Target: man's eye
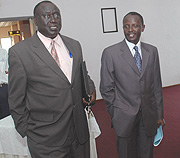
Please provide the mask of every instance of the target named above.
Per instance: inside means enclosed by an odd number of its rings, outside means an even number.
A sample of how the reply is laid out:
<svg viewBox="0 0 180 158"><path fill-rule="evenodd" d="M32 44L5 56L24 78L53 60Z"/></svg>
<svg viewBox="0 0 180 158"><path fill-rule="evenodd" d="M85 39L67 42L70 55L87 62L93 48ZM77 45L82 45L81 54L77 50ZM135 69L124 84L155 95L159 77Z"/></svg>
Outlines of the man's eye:
<svg viewBox="0 0 180 158"><path fill-rule="evenodd" d="M55 17L53 18L58 18L59 16L58 12L57 14L56 12L53 16Z"/></svg>
<svg viewBox="0 0 180 158"><path fill-rule="evenodd" d="M124 25L123 27L124 29L128 29L130 27L128 25Z"/></svg>
<svg viewBox="0 0 180 158"><path fill-rule="evenodd" d="M43 16L47 19L50 18L50 15L45 15Z"/></svg>
<svg viewBox="0 0 180 158"><path fill-rule="evenodd" d="M134 28L138 28L140 26L138 25L133 25Z"/></svg>

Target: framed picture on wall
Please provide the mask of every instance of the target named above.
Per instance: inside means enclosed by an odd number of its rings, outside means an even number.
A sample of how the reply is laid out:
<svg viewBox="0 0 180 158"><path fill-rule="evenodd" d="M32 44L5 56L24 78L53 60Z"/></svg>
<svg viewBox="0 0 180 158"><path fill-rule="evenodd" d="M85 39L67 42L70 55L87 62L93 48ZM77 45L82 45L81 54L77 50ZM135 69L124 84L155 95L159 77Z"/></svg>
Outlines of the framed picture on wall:
<svg viewBox="0 0 180 158"><path fill-rule="evenodd" d="M101 8L101 12L102 22L103 33L107 33L118 32L117 20L116 9L117 8Z"/></svg>

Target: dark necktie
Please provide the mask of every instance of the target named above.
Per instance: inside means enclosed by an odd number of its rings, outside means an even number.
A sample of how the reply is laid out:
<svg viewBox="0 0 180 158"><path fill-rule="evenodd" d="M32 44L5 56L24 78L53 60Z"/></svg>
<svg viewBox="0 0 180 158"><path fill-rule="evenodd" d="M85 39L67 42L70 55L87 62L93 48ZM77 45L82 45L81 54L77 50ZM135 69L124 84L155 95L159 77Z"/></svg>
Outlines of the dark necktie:
<svg viewBox="0 0 180 158"><path fill-rule="evenodd" d="M136 46L134 46L135 52L134 59L140 73L142 69L142 62L140 54L138 51L138 47Z"/></svg>
<svg viewBox="0 0 180 158"><path fill-rule="evenodd" d="M60 63L59 59L55 46L55 41L52 40L51 45L51 54L54 59L60 68Z"/></svg>

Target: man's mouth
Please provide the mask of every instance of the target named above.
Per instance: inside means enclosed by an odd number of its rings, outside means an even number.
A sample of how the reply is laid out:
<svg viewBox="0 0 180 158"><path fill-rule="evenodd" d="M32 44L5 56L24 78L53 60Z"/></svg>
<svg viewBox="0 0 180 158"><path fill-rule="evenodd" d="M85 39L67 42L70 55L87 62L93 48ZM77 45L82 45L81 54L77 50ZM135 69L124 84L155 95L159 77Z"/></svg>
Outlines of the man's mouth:
<svg viewBox="0 0 180 158"><path fill-rule="evenodd" d="M57 30L59 28L56 26L50 26L50 29L53 30Z"/></svg>
<svg viewBox="0 0 180 158"><path fill-rule="evenodd" d="M132 38L136 36L134 35L136 34L132 33L127 35L129 36L127 37Z"/></svg>

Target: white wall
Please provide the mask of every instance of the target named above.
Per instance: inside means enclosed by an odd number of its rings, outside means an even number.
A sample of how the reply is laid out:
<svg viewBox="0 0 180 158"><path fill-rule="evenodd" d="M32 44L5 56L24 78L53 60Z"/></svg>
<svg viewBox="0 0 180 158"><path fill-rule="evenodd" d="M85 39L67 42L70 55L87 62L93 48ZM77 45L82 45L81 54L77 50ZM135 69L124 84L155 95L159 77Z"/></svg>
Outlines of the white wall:
<svg viewBox="0 0 180 158"><path fill-rule="evenodd" d="M90 75L95 82L97 89L97 98L100 100L101 96L99 92L100 72L100 60L103 49L108 46L115 43L121 41L124 37L122 29L122 19L124 15L130 11L137 11L143 15L146 27L145 31L142 35L142 41L147 42L154 45L158 47L160 59L163 86L168 86L176 84L180 84L180 70L179 72L180 54L180 9L179 10L180 0L136 0L137 1L129 0L61 0L54 0L53 2L60 8L62 16L63 23L63 27L61 33L69 36L79 40L82 45L84 55ZM25 16L32 16L32 11L35 5L40 0L0 0L0 18L12 17ZM103 34L102 28L101 17L101 8L108 8L110 7L116 7L117 11L118 28L119 32L113 33L109 33ZM18 4L22 4L18 7Z"/></svg>

